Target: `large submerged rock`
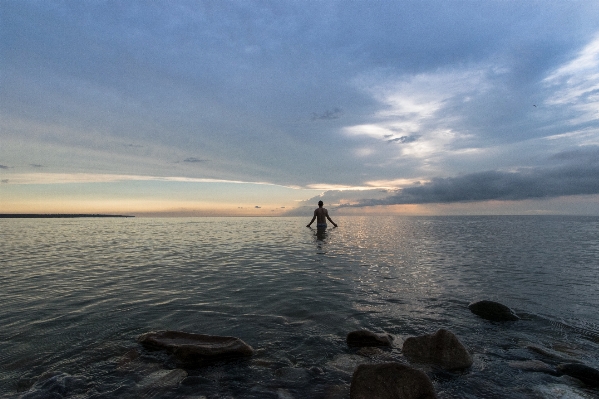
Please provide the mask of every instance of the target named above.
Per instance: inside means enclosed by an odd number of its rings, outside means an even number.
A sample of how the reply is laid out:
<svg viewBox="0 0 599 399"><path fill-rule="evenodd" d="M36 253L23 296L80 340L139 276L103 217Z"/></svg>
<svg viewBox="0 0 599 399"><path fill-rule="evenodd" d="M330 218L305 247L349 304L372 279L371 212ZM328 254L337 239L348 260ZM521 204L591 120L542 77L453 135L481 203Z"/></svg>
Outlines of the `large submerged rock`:
<svg viewBox="0 0 599 399"><path fill-rule="evenodd" d="M216 336L197 334L175 331L158 331L142 334L138 339L139 342L146 347L152 349L163 349L174 355L179 361L187 363L192 363L250 356L253 354L253 349L239 338L224 336Z"/></svg>
<svg viewBox="0 0 599 399"><path fill-rule="evenodd" d="M405 356L410 360L423 363L431 363L447 370L452 370L463 369L471 366L473 362L471 355L465 347L451 331L440 329L436 333L417 337L410 337L405 340L402 350Z"/></svg>
<svg viewBox="0 0 599 399"><path fill-rule="evenodd" d="M599 370L590 367L582 364L574 363L568 363L564 364L561 364L557 366L558 373L567 375L578 379L584 383L590 386L595 387L599 387Z"/></svg>
<svg viewBox="0 0 599 399"><path fill-rule="evenodd" d="M346 338L347 345L351 347L365 347L382 346L391 347L393 344L393 339L391 335L385 334L379 334L366 330L357 330L349 333Z"/></svg>
<svg viewBox="0 0 599 399"><path fill-rule="evenodd" d="M508 307L500 303L486 300L482 300L484 301L474 302L468 305L468 307L471 311L473 313L482 318L493 321L514 321L519 320L519 317Z"/></svg>
<svg viewBox="0 0 599 399"><path fill-rule="evenodd" d="M399 363L385 363L373 365L363 364L357 367L353 374L350 389L350 399L435 399L436 395L432 383L426 374L421 371Z"/></svg>

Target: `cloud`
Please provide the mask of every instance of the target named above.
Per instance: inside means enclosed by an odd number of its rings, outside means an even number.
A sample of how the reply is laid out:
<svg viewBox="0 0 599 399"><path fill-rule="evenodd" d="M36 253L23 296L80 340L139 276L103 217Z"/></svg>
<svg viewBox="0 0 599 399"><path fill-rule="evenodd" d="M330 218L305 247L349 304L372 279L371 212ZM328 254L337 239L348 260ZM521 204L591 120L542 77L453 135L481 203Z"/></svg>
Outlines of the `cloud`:
<svg viewBox="0 0 599 399"><path fill-rule="evenodd" d="M40 164L31 164L29 165L35 168L41 168L44 166Z"/></svg>
<svg viewBox="0 0 599 399"><path fill-rule="evenodd" d="M9 167L4 165L0 165L0 169L9 169Z"/></svg>
<svg viewBox="0 0 599 399"><path fill-rule="evenodd" d="M599 34L592 41L583 48L573 60L559 67L544 79L544 84L555 92L546 100L546 104L552 106L569 106L575 113L569 117L570 123L575 124L597 121L599 112Z"/></svg>
<svg viewBox="0 0 599 399"><path fill-rule="evenodd" d="M9 183L9 179L2 179L0 182L1 183Z"/></svg>
<svg viewBox="0 0 599 399"><path fill-rule="evenodd" d="M183 162L193 163L197 163L206 162L207 160L197 158L193 157L185 158Z"/></svg>
<svg viewBox="0 0 599 399"><path fill-rule="evenodd" d="M433 178L430 182L398 190L397 194L380 199L364 199L350 206L363 206L409 204L470 202L496 200L519 200L549 198L573 195L599 194L599 147L594 147L559 153L555 155L554 159L566 161L565 164L550 168L533 168L514 171L489 171L467 174L459 177L439 178Z"/></svg>
<svg viewBox="0 0 599 399"><path fill-rule="evenodd" d="M262 207L260 206L256 206L253 208L259 209Z"/></svg>
<svg viewBox="0 0 599 399"><path fill-rule="evenodd" d="M282 186L266 182L257 182L234 180L203 178L195 178L175 176L155 176L107 174L81 173L26 173L22 174L17 174L12 176L12 181L17 184L54 184L77 183L102 183L132 181L146 181L169 182L209 183L248 184L296 188L288 186Z"/></svg>
<svg viewBox="0 0 599 399"><path fill-rule="evenodd" d="M313 121L320 120L333 120L338 119L343 115L343 111L339 108L335 108L332 110L327 110L321 114L313 113L312 119Z"/></svg>
<svg viewBox="0 0 599 399"><path fill-rule="evenodd" d="M392 143L394 142L402 144L406 143L410 143L415 141L421 136L419 135L413 135L411 136L403 136L390 139L387 140L388 143ZM389 137L393 135L387 135L384 137Z"/></svg>

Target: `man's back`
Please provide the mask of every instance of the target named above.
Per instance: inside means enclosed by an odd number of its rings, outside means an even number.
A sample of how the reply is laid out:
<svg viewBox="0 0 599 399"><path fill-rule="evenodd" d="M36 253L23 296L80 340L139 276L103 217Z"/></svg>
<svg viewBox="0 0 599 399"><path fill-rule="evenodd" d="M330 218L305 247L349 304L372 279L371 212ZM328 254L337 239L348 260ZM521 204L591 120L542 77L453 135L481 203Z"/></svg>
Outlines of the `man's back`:
<svg viewBox="0 0 599 399"><path fill-rule="evenodd" d="M307 226L310 227L314 220L317 220L317 229L326 229L326 222L327 218L336 228L337 224L329 217L327 209L323 207L323 201L318 202L319 207L314 212L313 218Z"/></svg>
<svg viewBox="0 0 599 399"><path fill-rule="evenodd" d="M316 216L317 220L316 220L318 225L319 224L326 223L326 217L328 216L328 212L326 208L320 207L316 209L315 208L314 215Z"/></svg>

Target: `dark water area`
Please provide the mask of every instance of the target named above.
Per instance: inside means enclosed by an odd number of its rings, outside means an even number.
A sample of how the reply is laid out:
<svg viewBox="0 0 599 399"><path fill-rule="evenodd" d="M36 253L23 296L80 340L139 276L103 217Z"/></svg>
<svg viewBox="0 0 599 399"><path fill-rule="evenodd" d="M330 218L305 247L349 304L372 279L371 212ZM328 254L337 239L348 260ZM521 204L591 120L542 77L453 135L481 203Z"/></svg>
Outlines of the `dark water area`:
<svg viewBox="0 0 599 399"><path fill-rule="evenodd" d="M461 373L444 372L426 365L413 364L429 375L440 398L599 398L599 389L588 387L575 378L521 369L516 362L541 361L551 367L564 362L579 362L599 370L599 217L502 217L335 217L340 227L320 235L305 226L309 218L69 219L0 219L0 397L5 398L348 398L351 375L357 364L393 361L410 364L401 351L401 343L406 337L432 333L441 328L450 329L471 352L475 364ZM229 361L182 370L166 353L146 350L137 343L138 335L152 330L172 330L239 337L254 348L255 355L245 360ZM346 334L359 328L394 335L396 347L366 354L347 347ZM483 299L495 300L512 308L522 320L504 323L486 321L468 311L469 302Z"/></svg>

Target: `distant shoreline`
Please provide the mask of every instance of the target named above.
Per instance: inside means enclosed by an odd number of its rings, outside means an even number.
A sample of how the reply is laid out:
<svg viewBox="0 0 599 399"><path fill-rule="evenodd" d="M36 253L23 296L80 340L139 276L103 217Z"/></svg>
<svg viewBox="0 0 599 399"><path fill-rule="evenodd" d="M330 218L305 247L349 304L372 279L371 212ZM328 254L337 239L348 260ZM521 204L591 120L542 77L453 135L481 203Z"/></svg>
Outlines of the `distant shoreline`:
<svg viewBox="0 0 599 399"><path fill-rule="evenodd" d="M120 218L124 218L135 217L128 215L116 215L94 214L0 214L0 218L101 218L105 217Z"/></svg>

